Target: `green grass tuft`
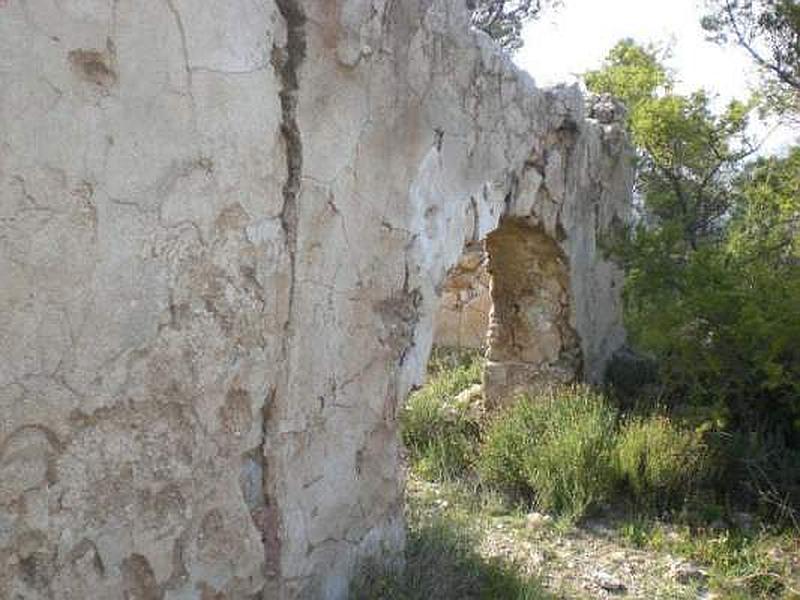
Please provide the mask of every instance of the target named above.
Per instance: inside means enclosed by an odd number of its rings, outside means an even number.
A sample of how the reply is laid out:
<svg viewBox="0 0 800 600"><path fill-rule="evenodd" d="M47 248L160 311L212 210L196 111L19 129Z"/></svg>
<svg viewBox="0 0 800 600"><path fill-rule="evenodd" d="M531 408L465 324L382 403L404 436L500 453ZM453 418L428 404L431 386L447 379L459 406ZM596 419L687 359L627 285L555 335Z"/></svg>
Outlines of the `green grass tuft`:
<svg viewBox="0 0 800 600"><path fill-rule="evenodd" d="M681 505L693 491L707 479L711 464L710 456L701 434L691 430L681 429L665 416L652 416L647 418L635 418L625 423L618 434L613 463L619 480L627 486L629 497L642 507L664 509Z"/></svg>
<svg viewBox="0 0 800 600"><path fill-rule="evenodd" d="M462 353L454 366L443 366L432 370L432 376L425 386L410 396L400 415L402 438L407 450L412 468L424 478L441 481L452 480L461 477L471 469L477 458L481 429L479 408L475 403L467 402L460 403L455 400L459 393L480 382L482 370L482 360L476 353L471 355ZM438 364L445 363L447 357L439 357Z"/></svg>
<svg viewBox="0 0 800 600"><path fill-rule="evenodd" d="M590 507L606 500L614 488L614 473L611 463L617 414L605 401L603 397L585 386L553 388L533 396L524 396L498 417L488 432L479 463L482 476L488 483L531 497L540 509L554 513L568 520L580 519Z"/></svg>

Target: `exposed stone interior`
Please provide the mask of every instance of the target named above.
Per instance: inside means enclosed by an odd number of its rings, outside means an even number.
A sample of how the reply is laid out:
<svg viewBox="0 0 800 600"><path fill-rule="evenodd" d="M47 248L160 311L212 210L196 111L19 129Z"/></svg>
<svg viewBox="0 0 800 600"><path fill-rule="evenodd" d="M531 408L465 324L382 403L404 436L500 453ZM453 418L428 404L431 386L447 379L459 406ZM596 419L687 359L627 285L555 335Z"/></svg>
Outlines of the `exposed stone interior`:
<svg viewBox="0 0 800 600"><path fill-rule="evenodd" d="M539 385L572 383L582 378L582 352L572 316L569 261L558 241L547 234L534 218L507 217L480 243L470 243L457 263L448 273L442 288L441 299L435 318L434 344L446 347L484 349L487 360L484 382L485 397L493 404L511 400L516 395Z"/></svg>
<svg viewBox="0 0 800 600"><path fill-rule="evenodd" d="M432 341L438 289L467 244L484 239L504 221L495 240L500 245L508 219L518 218L558 243L566 270L558 287L567 289L570 343L579 347L584 376L594 378L623 338L619 309L619 272L599 251L598 240L628 209L631 167L620 124L587 117L580 91L572 86L541 91L482 35L470 31L463 0L234 0L199 4L182 0L7 0L0 10L0 598L46 599L345 598L353 571L364 560L397 561L404 543L396 408L422 378Z"/></svg>
<svg viewBox="0 0 800 600"><path fill-rule="evenodd" d="M485 346L492 304L490 289L490 278L487 266L488 259L482 242L468 243L458 263L449 271L442 288L440 302L435 318L434 344L438 346L480 349Z"/></svg>
<svg viewBox="0 0 800 600"><path fill-rule="evenodd" d="M508 398L538 382L571 383L581 376L581 352L578 335L571 319L571 296L568 259L556 242L537 225L531 226L521 219L509 219L487 237L493 307L491 318L484 386L487 399L495 402Z"/></svg>

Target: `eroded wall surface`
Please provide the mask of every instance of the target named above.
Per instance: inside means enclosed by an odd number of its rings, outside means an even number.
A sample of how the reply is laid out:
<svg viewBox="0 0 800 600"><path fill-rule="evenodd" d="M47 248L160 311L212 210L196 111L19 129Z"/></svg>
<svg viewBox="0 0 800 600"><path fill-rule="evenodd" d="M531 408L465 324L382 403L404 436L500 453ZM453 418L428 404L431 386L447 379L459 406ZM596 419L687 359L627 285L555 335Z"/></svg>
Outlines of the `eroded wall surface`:
<svg viewBox="0 0 800 600"><path fill-rule="evenodd" d="M490 277L487 267L488 258L484 250L483 242L468 244L456 265L450 269L441 287L439 306L434 318L434 345L448 347L483 349L486 344L492 306L492 300L490 292Z"/></svg>
<svg viewBox="0 0 800 600"><path fill-rule="evenodd" d="M504 217L526 218L559 240L570 266L570 315L587 374L595 373L621 340L618 271L598 252L599 235L626 212L631 172L619 126L588 119L577 88L539 90L480 34L469 32L462 0L237 0L199 3L186 0L5 0L0 8L0 598L130 598L145 599L345 598L351 573L363 559L395 561L404 541L396 410L425 371L439 286L467 243L485 238Z"/></svg>

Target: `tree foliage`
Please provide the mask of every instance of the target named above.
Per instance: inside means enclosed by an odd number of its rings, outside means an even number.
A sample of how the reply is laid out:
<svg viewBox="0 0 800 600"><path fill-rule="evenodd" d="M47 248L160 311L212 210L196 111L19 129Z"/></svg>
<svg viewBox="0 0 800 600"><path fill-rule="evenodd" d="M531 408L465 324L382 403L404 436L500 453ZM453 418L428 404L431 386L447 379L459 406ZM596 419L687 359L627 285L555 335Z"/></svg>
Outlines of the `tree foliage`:
<svg viewBox="0 0 800 600"><path fill-rule="evenodd" d="M765 95L771 107L781 114L797 115L800 111L800 4L795 0L709 0L710 13L702 20L703 27L709 32L711 39L721 44L731 43L743 47L765 74Z"/></svg>
<svg viewBox="0 0 800 600"><path fill-rule="evenodd" d="M654 97L660 92L668 91L672 82L670 75L663 64L657 48L639 46L631 39L623 39L610 51L601 69L587 72L584 76L587 87L595 93L608 93L624 102L630 110L634 110L643 102Z"/></svg>
<svg viewBox="0 0 800 600"><path fill-rule="evenodd" d="M646 220L670 235L675 247L670 248L670 254L684 254L687 248L694 250L718 233L721 224L731 207L731 186L733 178L743 159L756 150L746 133L751 105L732 101L724 112L717 114L711 109L711 98L702 90L689 95L675 94L673 77L664 66L656 49L638 46L631 40L622 40L610 53L603 67L585 74L586 85L593 92L610 94L624 101L629 109L628 122L638 152L637 179L637 195L642 199Z"/></svg>
<svg viewBox="0 0 800 600"><path fill-rule="evenodd" d="M523 26L525 22L538 16L540 12L545 6L556 4L558 0L466 0L468 9L472 12L472 25L485 32L507 50L512 51L518 50L523 44L521 36Z"/></svg>
<svg viewBox="0 0 800 600"><path fill-rule="evenodd" d="M746 132L752 103L732 102L724 111L715 111L707 94L702 91L684 95L675 93L671 74L663 67L656 51L625 40L612 51L602 68L585 76L590 91L616 94L629 105L628 125L637 151L637 196L642 216L612 248L626 268L626 321L635 345L658 360L665 397L673 403L694 405L715 426L744 430L755 428L780 430L786 443L800 448L800 259L798 237L800 229L800 148L785 157L763 158L749 163L755 149Z"/></svg>

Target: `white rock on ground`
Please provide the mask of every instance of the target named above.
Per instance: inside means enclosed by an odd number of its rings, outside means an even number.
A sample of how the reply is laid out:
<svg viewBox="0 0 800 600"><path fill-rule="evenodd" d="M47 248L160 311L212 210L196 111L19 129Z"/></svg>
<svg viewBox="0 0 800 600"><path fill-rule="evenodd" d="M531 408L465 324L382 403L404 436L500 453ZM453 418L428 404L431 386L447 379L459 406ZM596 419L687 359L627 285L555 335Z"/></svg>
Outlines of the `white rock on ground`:
<svg viewBox="0 0 800 600"><path fill-rule="evenodd" d="M396 561L405 541L395 411L424 371L431 343L436 291L466 244L496 232L495 273L518 273L504 252L521 248L532 274L522 286L501 278L495 296L492 386L499 393L535 376L598 378L609 355L622 341L619 271L602 257L598 242L614 223L625 221L632 168L620 125L588 120L577 87L539 90L480 34L470 32L462 0L237 0L200 4L183 0L10 0L0 3L0 560L0 597L35 599L133 598L146 599L345 598L353 571L363 560ZM525 334L515 343L508 334L512 324ZM519 312L509 315L517 293Z"/></svg>

